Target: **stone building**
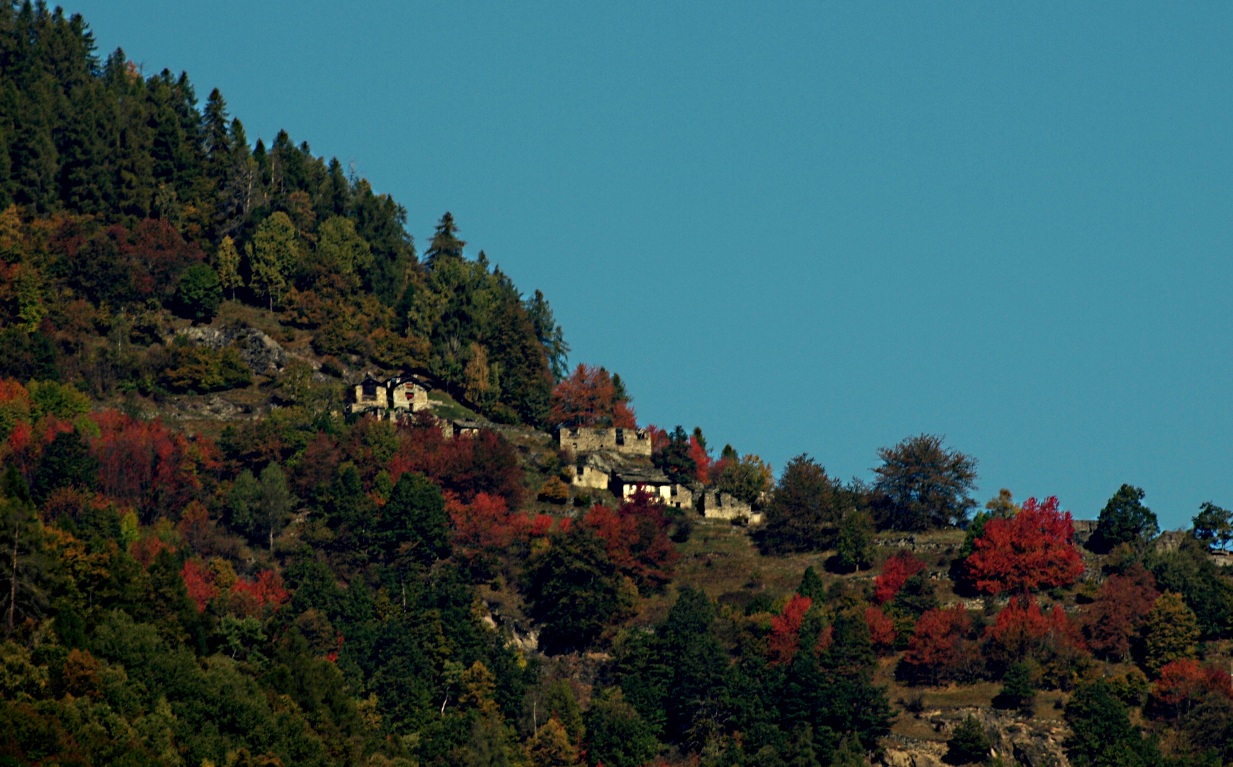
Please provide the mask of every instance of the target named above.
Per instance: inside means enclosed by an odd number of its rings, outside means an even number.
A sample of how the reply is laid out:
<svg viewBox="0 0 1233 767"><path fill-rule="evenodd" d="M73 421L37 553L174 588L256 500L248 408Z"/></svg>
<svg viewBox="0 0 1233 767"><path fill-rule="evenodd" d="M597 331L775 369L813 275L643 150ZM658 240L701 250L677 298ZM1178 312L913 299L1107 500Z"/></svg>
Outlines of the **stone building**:
<svg viewBox="0 0 1233 767"><path fill-rule="evenodd" d="M699 507L704 517L708 519L733 520L742 519L752 524L760 523L762 518L761 513L754 513L752 506L730 495L714 490L707 490L700 495Z"/></svg>
<svg viewBox="0 0 1233 767"><path fill-rule="evenodd" d="M561 448L568 448L578 455L599 452L612 452L624 455L650 457L652 450L650 434L646 429L628 429L608 427L562 427L557 434Z"/></svg>
<svg viewBox="0 0 1233 767"><path fill-rule="evenodd" d="M667 506L684 509L693 508L693 493L687 486L673 482L661 470L642 468L622 468L614 474L611 481L611 491L619 498L627 500L640 490L657 497Z"/></svg>
<svg viewBox="0 0 1233 767"><path fill-rule="evenodd" d="M426 385L416 377L409 375L396 376L385 380L378 380L369 374L354 387L353 400L348 409L352 414L372 411L382 414L387 414L392 418L399 413L412 413L428 408L428 390Z"/></svg>

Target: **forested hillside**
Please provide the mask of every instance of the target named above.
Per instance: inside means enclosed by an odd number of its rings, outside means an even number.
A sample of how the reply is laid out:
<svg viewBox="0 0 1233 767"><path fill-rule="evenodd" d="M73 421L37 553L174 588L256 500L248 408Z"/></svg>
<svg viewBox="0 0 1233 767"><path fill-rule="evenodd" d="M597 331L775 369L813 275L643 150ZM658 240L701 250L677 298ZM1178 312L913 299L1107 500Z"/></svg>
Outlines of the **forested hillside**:
<svg viewBox="0 0 1233 767"><path fill-rule="evenodd" d="M1199 508L1191 532L1162 534L1140 488L1118 487L1095 525L1080 531L1057 498L973 497L978 461L928 434L880 450L873 483L838 480L806 454L774 472L759 456L708 445L703 430L641 428L622 379L601 366L566 366L569 347L544 295L523 292L482 253L467 257L458 223L446 212L418 254L398 202L281 132L269 144L248 137L216 88L200 103L187 74L141 72L119 51L100 57L84 19L27 2L0 6L0 592L0 764L28 765L700 765L799 766L889 764L1223 765L1233 763L1233 580L1222 553L1233 540L1233 514L1211 501ZM355 407L369 376L425 383L429 405L412 413ZM612 449L570 449L553 430L612 438ZM626 449L635 436L648 442L645 456Z"/></svg>

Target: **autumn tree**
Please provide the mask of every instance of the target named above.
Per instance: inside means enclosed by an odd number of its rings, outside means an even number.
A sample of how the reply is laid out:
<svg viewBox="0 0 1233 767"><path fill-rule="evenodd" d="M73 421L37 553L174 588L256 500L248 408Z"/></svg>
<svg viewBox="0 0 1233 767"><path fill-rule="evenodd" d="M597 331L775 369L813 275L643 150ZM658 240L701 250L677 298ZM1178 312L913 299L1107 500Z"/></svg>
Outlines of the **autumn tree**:
<svg viewBox="0 0 1233 767"><path fill-rule="evenodd" d="M748 454L738 458L734 449L730 455L724 455L716 465L712 467L712 473L717 475L715 482L717 490L751 505L759 505L764 497L772 488L774 484L773 472L770 465L754 454Z"/></svg>
<svg viewBox="0 0 1233 767"><path fill-rule="evenodd" d="M883 465L873 469L877 475L874 487L885 499L883 526L899 530L917 531L963 523L975 502L968 495L976 481L976 460L958 451L944 448L941 436L922 434L904 440L892 447L878 449Z"/></svg>
<svg viewBox="0 0 1233 767"><path fill-rule="evenodd" d="M874 580L874 601L880 604L884 604L894 599L909 579L926 569L926 563L907 550L898 552L884 562L882 571Z"/></svg>
<svg viewBox="0 0 1233 767"><path fill-rule="evenodd" d="M966 562L966 570L979 590L992 594L1005 592L1020 593L1069 585L1075 582L1083 572L1082 557L1073 543L1074 528L1070 512L1060 512L1057 497L1049 497L1041 504L1034 498L1028 499L1015 516L993 518L986 523L983 535L974 542L974 551Z"/></svg>
<svg viewBox="0 0 1233 767"><path fill-rule="evenodd" d="M1146 617L1142 628L1144 649L1144 668L1152 676L1159 674L1162 667L1173 661L1194 656L1200 632L1195 615L1186 605L1181 596L1174 592L1166 592L1159 597Z"/></svg>
<svg viewBox="0 0 1233 767"><path fill-rule="evenodd" d="M942 681L970 681L980 672L981 661L977 643L972 635L973 623L970 614L960 605L926 611L916 622L913 633L900 665L900 673L911 682L937 684Z"/></svg>
<svg viewBox="0 0 1233 767"><path fill-rule="evenodd" d="M1123 484L1101 511L1097 522L1097 526L1088 544L1094 551L1107 552L1119 544L1128 543L1144 544L1155 536L1159 530L1156 515L1142 503L1145 493L1142 489L1128 484Z"/></svg>
<svg viewBox="0 0 1233 767"><path fill-rule="evenodd" d="M579 364L574 373L560 381L553 390L548 420L551 425L561 427L599 427L636 428L635 416L627 401L617 391L612 377L605 368Z"/></svg>
<svg viewBox="0 0 1233 767"><path fill-rule="evenodd" d="M218 247L215 258L215 269L218 275L220 286L229 292L230 298L234 299L236 288L243 287L243 282L239 272L240 257L234 241L230 236L224 236Z"/></svg>
<svg viewBox="0 0 1233 767"><path fill-rule="evenodd" d="M985 654L993 671L999 675L1006 673L1012 664L1019 661L1032 661L1041 671L1042 681L1048 686L1066 689L1087 663L1087 652L1078 628L1057 604L1048 612L1044 612L1032 596L1021 596L1012 600L997 616L993 623L984 631Z"/></svg>
<svg viewBox="0 0 1233 767"><path fill-rule="evenodd" d="M1129 659L1133 650L1137 648L1142 627L1159 594L1154 576L1137 563L1121 573L1110 575L1101 585L1093 601L1082 609L1083 630L1089 646L1098 656L1117 662Z"/></svg>

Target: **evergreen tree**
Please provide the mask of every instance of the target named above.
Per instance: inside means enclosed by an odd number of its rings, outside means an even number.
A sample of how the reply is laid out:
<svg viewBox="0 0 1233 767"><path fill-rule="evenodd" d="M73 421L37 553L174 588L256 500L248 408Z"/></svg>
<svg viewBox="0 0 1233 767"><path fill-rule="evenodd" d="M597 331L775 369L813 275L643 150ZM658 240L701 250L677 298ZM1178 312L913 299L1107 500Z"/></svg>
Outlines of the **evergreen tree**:
<svg viewBox="0 0 1233 767"><path fill-rule="evenodd" d="M987 732L983 724L973 716L969 715L955 728L949 741L946 761L952 764L965 764L983 762L990 754L992 745Z"/></svg>
<svg viewBox="0 0 1233 767"><path fill-rule="evenodd" d="M1100 512L1096 528L1088 544L1093 550L1105 552L1122 543L1134 543L1141 546L1156 536L1159 530L1156 515L1142 503L1145 493L1142 489L1124 483Z"/></svg>
<svg viewBox="0 0 1233 767"><path fill-rule="evenodd" d="M444 259L452 259L461 260L463 256L463 250L466 243L457 237L458 230L451 213L446 211L438 223L432 240L424 255L425 266L431 271L436 269L440 261Z"/></svg>
<svg viewBox="0 0 1233 767"><path fill-rule="evenodd" d="M765 523L761 534L763 547L773 552L806 551L825 548L832 540L842 513L844 501L838 485L813 458L803 454L791 459L784 469L770 502L765 510Z"/></svg>
<svg viewBox="0 0 1233 767"><path fill-rule="evenodd" d="M1073 733L1065 744L1068 756L1076 767L1154 767L1162 763L1161 757L1153 744L1131 723L1125 706L1118 698L1107 682L1100 680L1079 687L1066 707L1065 718Z"/></svg>
<svg viewBox="0 0 1233 767"><path fill-rule="evenodd" d="M872 517L867 511L860 509L849 509L843 516L840 522L836 547L836 553L840 567L847 571L870 568L873 563L873 545L874 523Z"/></svg>

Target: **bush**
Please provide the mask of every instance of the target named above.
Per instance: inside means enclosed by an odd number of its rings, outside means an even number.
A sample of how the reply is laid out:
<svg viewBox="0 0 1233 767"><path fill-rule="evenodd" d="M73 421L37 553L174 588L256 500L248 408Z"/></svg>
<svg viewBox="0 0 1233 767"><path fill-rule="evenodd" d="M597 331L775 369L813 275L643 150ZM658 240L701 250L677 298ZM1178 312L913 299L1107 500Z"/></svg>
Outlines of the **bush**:
<svg viewBox="0 0 1233 767"><path fill-rule="evenodd" d="M983 725L974 717L969 715L963 722L956 727L948 744L948 751L944 760L951 764L965 764L983 762L990 754L992 743Z"/></svg>

